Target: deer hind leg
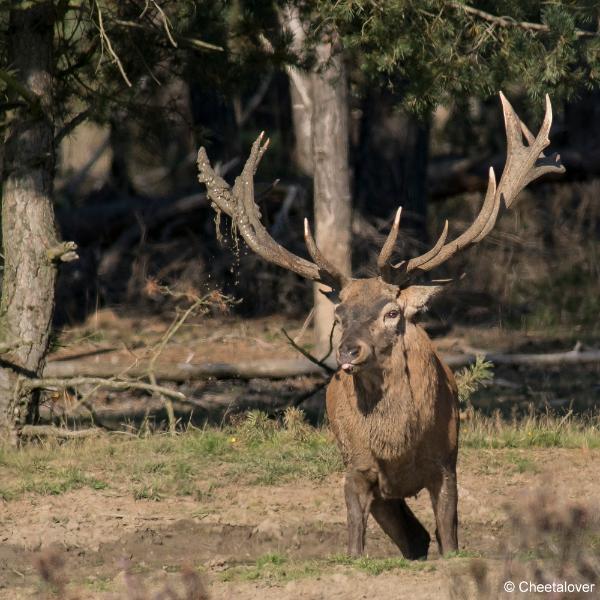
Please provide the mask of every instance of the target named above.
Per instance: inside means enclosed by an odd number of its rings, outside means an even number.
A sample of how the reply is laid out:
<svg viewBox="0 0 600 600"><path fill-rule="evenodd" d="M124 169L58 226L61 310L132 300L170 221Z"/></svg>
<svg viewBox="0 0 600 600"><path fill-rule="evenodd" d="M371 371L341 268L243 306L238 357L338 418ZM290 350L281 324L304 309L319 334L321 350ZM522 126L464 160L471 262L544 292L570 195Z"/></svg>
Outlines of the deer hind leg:
<svg viewBox="0 0 600 600"><path fill-rule="evenodd" d="M403 499L388 499L374 498L371 508L371 513L383 530L399 548L404 557L411 560L426 559L430 542L430 537L427 531L416 517Z"/></svg>
<svg viewBox="0 0 600 600"><path fill-rule="evenodd" d="M368 473L354 469L346 473L344 490L347 509L348 537L348 553L352 556L361 556L364 551L367 521L373 499L373 482Z"/></svg>
<svg viewBox="0 0 600 600"><path fill-rule="evenodd" d="M458 550L457 528L457 502L458 498L457 489L456 474L454 470L444 470L429 490L436 522L436 536L440 552L440 554L445 555Z"/></svg>

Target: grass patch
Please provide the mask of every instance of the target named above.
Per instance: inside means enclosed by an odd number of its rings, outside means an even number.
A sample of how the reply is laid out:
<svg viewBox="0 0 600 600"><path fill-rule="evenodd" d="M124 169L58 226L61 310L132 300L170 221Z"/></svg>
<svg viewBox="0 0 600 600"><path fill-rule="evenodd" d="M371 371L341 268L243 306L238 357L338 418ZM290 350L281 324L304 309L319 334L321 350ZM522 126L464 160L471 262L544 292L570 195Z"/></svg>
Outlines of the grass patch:
<svg viewBox="0 0 600 600"><path fill-rule="evenodd" d="M471 419L461 427L461 446L465 448L533 448L537 447L586 448L595 449L600 448L600 419L598 414L585 417L576 417L569 413L562 417L548 413L540 415L532 414L521 420L504 421L498 413L493 417L486 417L474 411ZM527 470L526 466L522 467Z"/></svg>
<svg viewBox="0 0 600 600"><path fill-rule="evenodd" d="M362 571L374 576L382 573L399 569L428 570L435 569L433 565L418 561L410 561L400 557L380 558L374 558L366 557L354 558L344 555L336 555L322 559L298 561L290 559L283 555L275 553L265 555L257 559L253 565L240 565L229 568L220 575L220 579L225 582L236 581L254 581L258 580L277 583L323 575L333 571L338 567L345 567Z"/></svg>
<svg viewBox="0 0 600 600"><path fill-rule="evenodd" d="M328 429L309 427L299 415L290 413L281 424L258 413L252 413L234 427L190 429L178 435L157 434L145 437L106 436L60 443L53 441L29 445L19 450L0 446L0 500L11 501L25 494L56 495L83 488L102 490L107 488L128 492L139 501L159 501L168 496L189 496L200 502L207 502L223 483L246 485L274 485L300 479L318 481L332 473L342 471L343 465L333 437ZM487 417L473 411L470 419L461 425L461 448L466 449L524 449L540 447L600 448L600 430L598 416L583 418L532 415L522 420L504 421L499 416ZM530 458L519 453L503 456L519 473L535 472L537 468Z"/></svg>
<svg viewBox="0 0 600 600"><path fill-rule="evenodd" d="M325 429L315 429L296 419L283 426L261 416L252 415L235 427L192 429L175 436L163 434L144 437L122 437L110 436L59 443L51 440L17 450L0 446L0 499L14 500L26 493L45 495L59 494L83 487L98 489L110 488L129 491L138 500L159 501L166 496L181 495L206 500L221 482L248 484L272 485L297 479L320 480L331 473L342 469L341 459L331 433Z"/></svg>
<svg viewBox="0 0 600 600"><path fill-rule="evenodd" d="M233 567L221 573L220 578L223 582L238 581L255 581L259 580L280 583L288 581L317 576L323 572L323 565L318 561L292 561L280 554L273 553L259 557L253 565L242 565Z"/></svg>
<svg viewBox="0 0 600 600"><path fill-rule="evenodd" d="M424 561L411 561L401 557L373 558L366 556L355 558L350 557L346 555L336 555L329 558L327 562L331 565L341 565L350 567L367 573L370 575L378 575L384 572L400 569L414 569L418 570L429 569L434 569L433 565L425 563Z"/></svg>

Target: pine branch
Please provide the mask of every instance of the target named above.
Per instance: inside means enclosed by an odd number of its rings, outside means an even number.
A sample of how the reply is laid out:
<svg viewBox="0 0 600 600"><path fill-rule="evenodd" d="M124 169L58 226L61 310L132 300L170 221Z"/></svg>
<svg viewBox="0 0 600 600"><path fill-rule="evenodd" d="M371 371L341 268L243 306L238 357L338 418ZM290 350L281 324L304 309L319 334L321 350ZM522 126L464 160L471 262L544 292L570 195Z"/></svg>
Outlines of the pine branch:
<svg viewBox="0 0 600 600"><path fill-rule="evenodd" d="M507 16L498 16L459 2L450 2L449 5L464 12L501 27L514 27L525 30L543 33L551 33L551 28L545 24L523 21L519 21ZM600 36L600 32L592 32L579 29L575 29L574 33L579 38L589 37L588 38Z"/></svg>
<svg viewBox="0 0 600 600"><path fill-rule="evenodd" d="M199 50L211 50L223 52L224 48L220 46L195 38L187 36L181 36L172 31L171 32L172 38L177 44L182 45ZM117 19L110 20L116 25L126 28L135 29L143 31L147 31L147 28L143 24L132 21Z"/></svg>

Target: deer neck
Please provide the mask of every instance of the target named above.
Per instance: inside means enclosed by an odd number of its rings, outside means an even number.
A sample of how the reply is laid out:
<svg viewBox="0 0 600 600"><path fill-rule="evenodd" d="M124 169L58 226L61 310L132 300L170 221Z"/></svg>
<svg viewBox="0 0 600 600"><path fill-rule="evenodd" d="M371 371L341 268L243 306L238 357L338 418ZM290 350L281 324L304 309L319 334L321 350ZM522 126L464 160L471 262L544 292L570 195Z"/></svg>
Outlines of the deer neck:
<svg viewBox="0 0 600 600"><path fill-rule="evenodd" d="M420 390L424 381L431 377L430 371L433 357L435 353L430 339L421 327L412 323L407 323L403 335L399 336L389 351L377 357L376 364L369 368L354 375L354 388L356 392L359 408L364 412L369 412L382 402L392 402L415 401L415 397L421 397Z"/></svg>

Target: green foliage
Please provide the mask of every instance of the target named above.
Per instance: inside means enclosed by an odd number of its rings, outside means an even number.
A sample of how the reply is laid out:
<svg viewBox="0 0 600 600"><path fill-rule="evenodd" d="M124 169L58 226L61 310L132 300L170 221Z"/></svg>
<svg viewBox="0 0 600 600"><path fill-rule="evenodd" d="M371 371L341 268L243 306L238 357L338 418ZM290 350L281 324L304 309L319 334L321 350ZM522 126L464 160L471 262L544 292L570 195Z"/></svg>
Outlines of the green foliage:
<svg viewBox="0 0 600 600"><path fill-rule="evenodd" d="M252 410L247 413L244 420L239 428L240 436L244 438L248 443L255 444L264 442L272 438L275 431L275 422L265 413L259 410Z"/></svg>
<svg viewBox="0 0 600 600"><path fill-rule="evenodd" d="M404 108L425 114L438 104L443 104L453 99L470 96L485 98L507 87L519 86L532 101L538 102L544 93L551 92L555 98L571 98L583 87L597 87L599 79L599 38L594 34L597 6L587 1L573 2L560 1L550 4L540 1L523 3L510 0L499 2L478 1L465 3L442 0L388 0L384 2L365 2L361 0L342 0L334 3L323 0L315 0L311 5L316 32L321 31L323 26L334 24L341 32L345 46L350 51L366 78L376 81L384 80L402 95Z"/></svg>
<svg viewBox="0 0 600 600"><path fill-rule="evenodd" d="M520 3L514 0L461 2L442 0L391 0L372 2L361 0L295 0L290 3L298 7L308 27L308 45L302 57L290 52L291 33L279 25L276 9L287 1L231 2L220 0L115 3L97 0L90 2L61 3L57 13L54 55L57 62L54 110L59 121L86 110L95 120L109 120L117 107L141 122L157 116L150 92L176 77L202 81L203 87L226 97L256 87L256 74L284 64L310 65L313 44L334 27L339 31L351 62L363 73L355 78L358 85L388 84L400 93L405 108L425 114L440 103L469 96L487 98L502 88L520 86L535 103L548 91L565 99L574 96L581 87L594 88L600 80L600 37L594 34L598 6L588 0ZM0 54L1 72L11 74L7 55ZM0 11L1 21L7 21L7 10ZM13 95L4 82L6 96ZM267 39L272 49L267 50L263 40Z"/></svg>
<svg viewBox="0 0 600 600"><path fill-rule="evenodd" d="M493 364L480 355L478 355L474 363L464 368L456 374L456 380L458 388L459 402L463 405L467 404L474 393L481 387L483 387L493 380Z"/></svg>
<svg viewBox="0 0 600 600"><path fill-rule="evenodd" d="M171 116L181 109L177 106L163 107L154 100L163 86L179 78L202 82L203 87L218 95L230 96L243 91L245 86L253 88L257 71L264 72L268 65L290 59L285 51L286 39L276 25L275 13L271 2L254 3L250 6L225 0L179 0L167 2L110 2L106 0L94 0L90 2L60 2L55 11L55 35L53 50L55 65L51 107L53 120L68 132L71 119L109 122L125 118L143 129L146 137L158 134L161 126L168 127ZM0 92L9 107L18 99L29 93L27 88L19 90L20 82L12 76L7 39L2 39L0 46ZM267 30L275 53L266 52L258 39ZM0 12L5 37L9 18L8 3L4 3ZM207 132L199 129L199 137Z"/></svg>

